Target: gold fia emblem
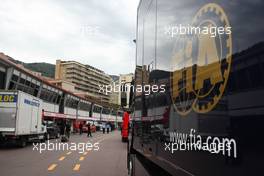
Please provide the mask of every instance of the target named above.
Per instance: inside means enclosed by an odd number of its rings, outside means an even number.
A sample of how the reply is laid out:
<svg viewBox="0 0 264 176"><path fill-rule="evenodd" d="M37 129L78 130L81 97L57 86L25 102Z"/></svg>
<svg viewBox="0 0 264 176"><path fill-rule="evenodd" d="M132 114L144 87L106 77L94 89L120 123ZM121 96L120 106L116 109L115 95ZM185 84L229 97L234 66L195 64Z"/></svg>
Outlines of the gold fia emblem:
<svg viewBox="0 0 264 176"><path fill-rule="evenodd" d="M178 113L182 115L187 115L192 109L198 113L206 113L212 110L220 100L223 94L228 78L231 65L232 41L231 34L219 34L215 37L211 37L210 33L206 34L201 33L193 36L188 36L181 42L180 47L176 46L176 52L172 58L172 63L174 70L171 77L172 97L173 104ZM210 3L202 7L195 16L192 25L201 27L206 26L210 27L214 26L216 27L220 26L227 27L231 27L224 11L218 4Z"/></svg>

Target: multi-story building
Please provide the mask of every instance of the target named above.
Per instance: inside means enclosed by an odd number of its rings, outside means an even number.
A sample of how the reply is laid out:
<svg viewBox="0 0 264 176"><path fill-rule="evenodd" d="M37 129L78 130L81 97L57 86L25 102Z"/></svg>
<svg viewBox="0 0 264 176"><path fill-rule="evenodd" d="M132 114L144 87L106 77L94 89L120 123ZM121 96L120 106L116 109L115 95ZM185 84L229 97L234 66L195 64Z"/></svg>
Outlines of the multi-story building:
<svg viewBox="0 0 264 176"><path fill-rule="evenodd" d="M110 103L116 105L120 105L119 102L119 79L115 80L113 80L112 83L112 92L110 96Z"/></svg>
<svg viewBox="0 0 264 176"><path fill-rule="evenodd" d="M134 75L133 73L128 73L130 74L121 74L119 78L119 86L122 87L127 87L127 89L123 89L126 97L127 102L125 108L129 108L130 95L130 91L131 83L133 79ZM121 105L121 101L122 95L121 96L122 91L119 91L118 104Z"/></svg>
<svg viewBox="0 0 264 176"><path fill-rule="evenodd" d="M64 80L57 80L51 79L46 81L48 81L48 82L56 86L64 89L71 92L75 92L75 84L72 83L68 81Z"/></svg>
<svg viewBox="0 0 264 176"><path fill-rule="evenodd" d="M146 65L140 66L137 65L136 67L135 74L135 86L141 86L149 84L148 82L149 78L149 70L148 70ZM139 92L135 91L135 96L139 96L143 93L141 92Z"/></svg>
<svg viewBox="0 0 264 176"><path fill-rule="evenodd" d="M110 85L111 83L111 77L102 71L89 65L85 65L75 61L65 61L57 60L56 62L55 79L58 80L64 80L70 82L74 84L75 93L85 93L86 95L94 97L98 99L102 102L106 102L109 103L110 99L110 95L105 93L100 90L100 86L105 85Z"/></svg>

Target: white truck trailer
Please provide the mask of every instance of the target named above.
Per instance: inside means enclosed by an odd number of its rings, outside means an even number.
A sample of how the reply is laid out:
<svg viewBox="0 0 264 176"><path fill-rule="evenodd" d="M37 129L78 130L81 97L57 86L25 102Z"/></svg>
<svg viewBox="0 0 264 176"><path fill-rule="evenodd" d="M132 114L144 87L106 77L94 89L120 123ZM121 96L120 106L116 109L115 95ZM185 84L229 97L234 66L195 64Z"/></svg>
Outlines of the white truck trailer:
<svg viewBox="0 0 264 176"><path fill-rule="evenodd" d="M0 139L1 143L6 142L14 142L23 148L27 142L36 141L40 141L45 140L46 127L42 125L42 100L33 96L28 94L21 91L0 91Z"/></svg>

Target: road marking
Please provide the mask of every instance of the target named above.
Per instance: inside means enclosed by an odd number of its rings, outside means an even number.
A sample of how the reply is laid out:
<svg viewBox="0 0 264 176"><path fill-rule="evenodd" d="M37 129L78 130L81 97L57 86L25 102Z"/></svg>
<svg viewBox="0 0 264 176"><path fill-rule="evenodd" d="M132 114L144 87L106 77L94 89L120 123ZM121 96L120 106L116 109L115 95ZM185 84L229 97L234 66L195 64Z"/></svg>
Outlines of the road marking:
<svg viewBox="0 0 264 176"><path fill-rule="evenodd" d="M97 136L93 137L87 141L87 143L92 142L97 139L103 138L105 136L102 135Z"/></svg>
<svg viewBox="0 0 264 176"><path fill-rule="evenodd" d="M52 171L53 170L56 168L57 164L52 164L49 168L48 166L48 171Z"/></svg>
<svg viewBox="0 0 264 176"><path fill-rule="evenodd" d="M67 155L69 155L73 152L68 152Z"/></svg>
<svg viewBox="0 0 264 176"><path fill-rule="evenodd" d="M65 156L63 156L59 158L59 161L61 161L65 159Z"/></svg>
<svg viewBox="0 0 264 176"><path fill-rule="evenodd" d="M94 143L97 143L102 141L105 140L106 138L103 137L98 137L98 138L96 138L96 140L98 140L97 142L94 142ZM87 143L92 142L92 141L87 141ZM94 139L95 140L95 139ZM100 140L99 140L100 139Z"/></svg>
<svg viewBox="0 0 264 176"><path fill-rule="evenodd" d="M103 141L104 140L106 139L104 138L100 140L95 143L99 143Z"/></svg>
<svg viewBox="0 0 264 176"><path fill-rule="evenodd" d="M80 168L80 164L76 164L74 168L73 169L74 171L78 171Z"/></svg>
<svg viewBox="0 0 264 176"><path fill-rule="evenodd" d="M80 161L83 161L84 159L83 155L82 157L79 158Z"/></svg>
<svg viewBox="0 0 264 176"><path fill-rule="evenodd" d="M87 155L88 153L89 152L84 152L83 155Z"/></svg>

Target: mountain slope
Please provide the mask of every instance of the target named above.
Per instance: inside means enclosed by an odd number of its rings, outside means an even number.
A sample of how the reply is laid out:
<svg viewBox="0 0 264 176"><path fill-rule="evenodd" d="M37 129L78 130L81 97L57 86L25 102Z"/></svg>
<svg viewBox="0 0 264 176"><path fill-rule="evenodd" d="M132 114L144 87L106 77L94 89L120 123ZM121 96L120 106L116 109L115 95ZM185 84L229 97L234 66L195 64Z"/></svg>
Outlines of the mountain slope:
<svg viewBox="0 0 264 176"><path fill-rule="evenodd" d="M30 70L38 72L41 72L43 76L54 78L55 72L55 65L47 63L41 62L43 63L23 63L24 67Z"/></svg>

